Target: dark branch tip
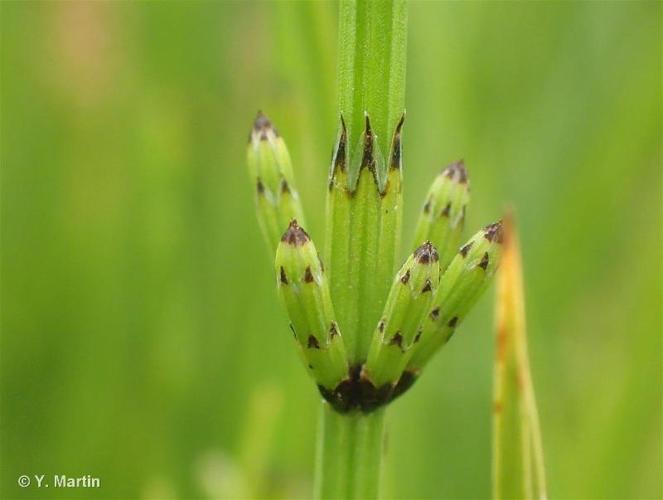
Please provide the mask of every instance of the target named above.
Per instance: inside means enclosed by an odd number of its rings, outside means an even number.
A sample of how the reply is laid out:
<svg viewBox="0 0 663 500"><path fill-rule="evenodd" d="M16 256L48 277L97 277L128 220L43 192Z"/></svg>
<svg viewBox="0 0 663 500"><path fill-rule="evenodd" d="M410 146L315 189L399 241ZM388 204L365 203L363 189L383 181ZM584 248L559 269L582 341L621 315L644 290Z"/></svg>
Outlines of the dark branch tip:
<svg viewBox="0 0 663 500"><path fill-rule="evenodd" d="M468 176L466 168L463 160L462 159L449 165L442 171L442 175L443 175L461 184L466 184L468 181Z"/></svg>
<svg viewBox="0 0 663 500"><path fill-rule="evenodd" d="M290 223L288 228L283 235L281 241L288 244L296 246L301 246L307 243L310 239L308 235L304 229L300 227L294 218Z"/></svg>
<svg viewBox="0 0 663 500"><path fill-rule="evenodd" d="M440 259L437 251L430 241L426 241L426 242L416 249L414 253L414 257L418 263L425 264L432 262L436 262Z"/></svg>
<svg viewBox="0 0 663 500"><path fill-rule="evenodd" d="M254 121L252 133L252 137L256 138L260 140L268 140L268 132L271 131L277 137L279 136L278 132L271 122L261 111L258 112Z"/></svg>
<svg viewBox="0 0 663 500"><path fill-rule="evenodd" d="M484 236L487 240L491 242L495 242L501 244L503 241L503 225L501 219L495 223L489 225L484 228Z"/></svg>

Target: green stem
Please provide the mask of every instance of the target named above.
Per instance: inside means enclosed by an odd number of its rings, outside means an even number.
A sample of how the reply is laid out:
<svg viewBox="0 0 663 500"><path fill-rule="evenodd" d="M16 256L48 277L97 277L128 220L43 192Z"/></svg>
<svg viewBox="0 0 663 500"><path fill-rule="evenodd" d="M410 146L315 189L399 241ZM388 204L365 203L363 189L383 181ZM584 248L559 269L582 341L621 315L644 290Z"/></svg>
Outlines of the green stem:
<svg viewBox="0 0 663 500"><path fill-rule="evenodd" d="M334 411L326 402L321 406L316 465L315 499L378 499L384 436L384 410L380 409L368 415L357 413L342 415Z"/></svg>
<svg viewBox="0 0 663 500"><path fill-rule="evenodd" d="M332 299L352 370L356 371L365 363L371 339L383 309L394 276L402 210L400 136L397 126L404 112L407 12L405 0L341 0L339 22L338 89L338 109L347 126L347 143L336 158L331 171L327 204L326 256ZM378 497L384 435L384 409L366 415L357 411L343 415L336 413L323 401L321 411L316 470L316 498L372 499ZM370 130L365 115L370 116ZM368 140L375 136L375 145Z"/></svg>
<svg viewBox="0 0 663 500"><path fill-rule="evenodd" d="M338 78L338 111L344 115L348 130L351 158L354 153L360 133L363 129L365 112L369 113L374 131L377 136L380 150L385 154L389 151L391 135L404 110L407 28L407 8L405 0L342 0L340 4Z"/></svg>
<svg viewBox="0 0 663 500"><path fill-rule="evenodd" d="M405 0L342 0L340 5L338 78L339 112L344 118L347 129L347 147L344 172L335 171L338 176L328 194L326 249L325 262L328 266L332 298L352 364L364 362L373 331L379 319L393 276L400 232L401 203L400 166L393 163L392 142L397 124L404 113L407 12ZM362 164L362 133L366 127L365 113L369 114L372 132L377 138L370 166ZM396 155L400 159L400 146Z"/></svg>

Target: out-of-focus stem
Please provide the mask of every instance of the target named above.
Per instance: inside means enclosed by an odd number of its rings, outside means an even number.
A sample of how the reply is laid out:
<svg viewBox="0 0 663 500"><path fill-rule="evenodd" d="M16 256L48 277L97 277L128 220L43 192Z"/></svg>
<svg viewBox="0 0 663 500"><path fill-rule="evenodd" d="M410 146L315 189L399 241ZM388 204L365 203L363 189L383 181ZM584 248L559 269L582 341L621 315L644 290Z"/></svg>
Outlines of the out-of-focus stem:
<svg viewBox="0 0 663 500"><path fill-rule="evenodd" d="M322 403L320 415L316 467L315 499L378 499L384 436L384 409L379 409L369 414L355 413L342 415L334 411L327 403Z"/></svg>

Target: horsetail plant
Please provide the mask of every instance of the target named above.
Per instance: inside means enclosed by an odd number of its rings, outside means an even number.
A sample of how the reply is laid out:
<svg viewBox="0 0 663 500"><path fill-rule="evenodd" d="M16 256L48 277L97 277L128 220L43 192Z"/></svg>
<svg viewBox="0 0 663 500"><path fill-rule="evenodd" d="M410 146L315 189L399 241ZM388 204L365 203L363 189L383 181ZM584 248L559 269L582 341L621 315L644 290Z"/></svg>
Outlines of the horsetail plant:
<svg viewBox="0 0 663 500"><path fill-rule="evenodd" d="M447 342L491 280L499 263L502 239L500 222L487 226L459 248L469 196L468 174L463 162L454 163L437 176L424 202L411 253L396 273L401 226L402 198L405 57L407 12L405 1L342 0L340 4L339 45L339 124L329 172L326 211L326 242L322 259L306 230L286 145L267 118L259 112L251 132L248 159L250 173L255 184L258 219L269 248L275 252L275 273L278 292L290 318L290 324L301 358L323 397L316 465L316 498L377 498L384 436L384 407L410 388L434 353Z"/></svg>

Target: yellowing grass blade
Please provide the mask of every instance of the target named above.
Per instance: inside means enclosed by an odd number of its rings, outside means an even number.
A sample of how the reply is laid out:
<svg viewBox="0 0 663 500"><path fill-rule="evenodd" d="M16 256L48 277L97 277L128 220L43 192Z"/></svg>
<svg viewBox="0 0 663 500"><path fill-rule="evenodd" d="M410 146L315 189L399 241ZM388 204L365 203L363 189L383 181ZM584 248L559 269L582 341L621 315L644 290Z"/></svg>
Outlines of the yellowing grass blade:
<svg viewBox="0 0 663 500"><path fill-rule="evenodd" d="M498 272L496 304L496 348L494 376L493 461L493 498L498 499L545 499L547 495L541 438L538 415L529 365L527 350L525 310L520 252L518 239L513 218L510 214L504 219L503 248L501 266Z"/></svg>

